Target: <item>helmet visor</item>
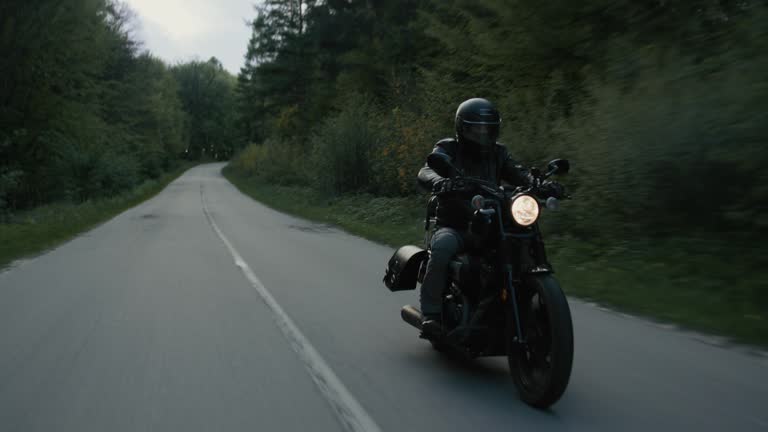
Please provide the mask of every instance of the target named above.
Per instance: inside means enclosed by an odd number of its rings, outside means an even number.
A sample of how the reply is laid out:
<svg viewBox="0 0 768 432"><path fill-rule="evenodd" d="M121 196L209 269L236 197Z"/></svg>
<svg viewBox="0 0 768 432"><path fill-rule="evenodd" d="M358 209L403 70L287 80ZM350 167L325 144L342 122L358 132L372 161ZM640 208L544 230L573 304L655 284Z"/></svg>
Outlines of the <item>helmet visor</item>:
<svg viewBox="0 0 768 432"><path fill-rule="evenodd" d="M465 139L480 146L491 146L495 144L499 135L500 123L473 122L465 121L463 123L463 135Z"/></svg>

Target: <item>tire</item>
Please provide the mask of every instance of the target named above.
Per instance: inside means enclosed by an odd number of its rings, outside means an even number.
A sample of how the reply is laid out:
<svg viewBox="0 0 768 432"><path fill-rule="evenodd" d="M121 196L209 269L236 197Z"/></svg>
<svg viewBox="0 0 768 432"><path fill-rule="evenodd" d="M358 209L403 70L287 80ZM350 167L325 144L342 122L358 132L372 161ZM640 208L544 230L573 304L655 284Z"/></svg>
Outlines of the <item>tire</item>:
<svg viewBox="0 0 768 432"><path fill-rule="evenodd" d="M508 361L512 377L522 400L535 408L546 409L558 401L566 390L572 369L574 341L571 315L567 300L556 279L550 275L536 275L529 278L526 282L527 293L519 304L521 326L524 330L524 335L529 343L525 348L517 346L511 341L512 335L509 335L508 348Z"/></svg>

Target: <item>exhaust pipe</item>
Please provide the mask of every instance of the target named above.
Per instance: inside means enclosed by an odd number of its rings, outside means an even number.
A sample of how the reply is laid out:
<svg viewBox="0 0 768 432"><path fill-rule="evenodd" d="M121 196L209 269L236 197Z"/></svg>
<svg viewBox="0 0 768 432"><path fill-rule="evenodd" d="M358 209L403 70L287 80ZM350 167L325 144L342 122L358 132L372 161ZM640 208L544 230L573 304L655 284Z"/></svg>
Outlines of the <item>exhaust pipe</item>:
<svg viewBox="0 0 768 432"><path fill-rule="evenodd" d="M413 306L407 305L401 309L401 316L403 320L407 323L420 330L422 330L422 324L423 318L421 312Z"/></svg>

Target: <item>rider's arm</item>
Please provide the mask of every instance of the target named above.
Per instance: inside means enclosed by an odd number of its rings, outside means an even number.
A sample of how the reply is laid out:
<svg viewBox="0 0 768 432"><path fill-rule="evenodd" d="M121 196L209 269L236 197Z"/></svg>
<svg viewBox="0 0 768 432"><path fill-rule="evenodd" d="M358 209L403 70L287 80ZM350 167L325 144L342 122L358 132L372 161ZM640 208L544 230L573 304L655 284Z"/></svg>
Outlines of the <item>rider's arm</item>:
<svg viewBox="0 0 768 432"><path fill-rule="evenodd" d="M418 174L418 182L421 187L427 191L432 191L436 182L445 179L433 171L426 163L420 170ZM452 146L453 140L440 140L435 146L432 153L443 153L453 158L452 151Z"/></svg>
<svg viewBox="0 0 768 432"><path fill-rule="evenodd" d="M501 155L502 163L501 178L508 183L514 186L526 186L531 183L529 171L511 157L504 146Z"/></svg>

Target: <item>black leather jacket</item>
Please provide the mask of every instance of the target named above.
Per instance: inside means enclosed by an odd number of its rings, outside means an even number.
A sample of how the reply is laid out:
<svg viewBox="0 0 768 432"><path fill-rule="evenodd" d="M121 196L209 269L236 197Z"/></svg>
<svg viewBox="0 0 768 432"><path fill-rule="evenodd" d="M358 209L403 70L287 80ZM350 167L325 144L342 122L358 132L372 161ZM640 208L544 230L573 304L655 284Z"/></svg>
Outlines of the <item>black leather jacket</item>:
<svg viewBox="0 0 768 432"><path fill-rule="evenodd" d="M528 171L512 159L505 146L497 143L491 151L485 154L474 154L467 151L453 138L440 140L433 149L433 153L437 152L446 154L451 157L452 163L464 172L466 176L478 177L501 185L503 181L514 186L521 186L529 184ZM470 202L471 197L459 192L454 193L442 194L437 204L436 214L438 226L444 226L462 230L466 229L473 212ZM419 185L431 192L436 182L444 179L425 164L418 173Z"/></svg>

